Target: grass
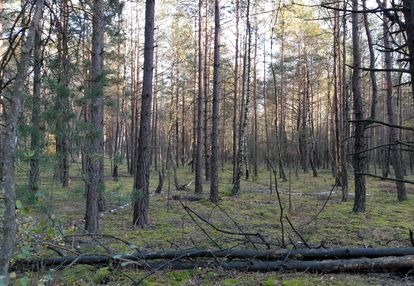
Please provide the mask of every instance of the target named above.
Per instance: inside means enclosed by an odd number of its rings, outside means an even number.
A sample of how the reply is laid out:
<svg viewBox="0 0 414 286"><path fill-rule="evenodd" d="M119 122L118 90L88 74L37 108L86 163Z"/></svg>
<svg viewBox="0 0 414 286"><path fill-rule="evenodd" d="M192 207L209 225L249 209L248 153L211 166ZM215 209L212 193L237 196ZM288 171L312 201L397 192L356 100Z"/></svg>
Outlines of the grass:
<svg viewBox="0 0 414 286"><path fill-rule="evenodd" d="M151 193L149 215L149 225L144 229L134 229L131 224L132 214L130 206L115 213L105 214L100 218L102 233L120 238L131 243L132 247L109 238L100 239L105 248L88 238L79 238L71 245L64 241L62 235L81 233L85 204L84 190L78 166L72 166L70 187L66 189L60 187L53 179L52 170L43 170L42 185L36 199L26 194L26 171L23 165L19 172L18 197L23 206L19 211L19 241L16 254L21 258L37 256L57 256L54 252L45 248L41 242L47 241L69 248L76 246L84 252L93 253L132 253L134 247L147 250L169 249L179 247L216 247L205 234L196 226L177 201L168 199L174 194L183 194L183 191L173 191L173 178L171 173L171 192L168 193L168 174L164 183L164 189L161 195L152 194L158 183L158 177L155 172L151 175L150 186ZM322 213L311 224L307 223L323 205L327 195L314 195L329 191L334 181L329 171L321 170L315 179L311 173L300 173L297 179L292 173L292 209L288 211L288 182L278 182L285 211L293 223L301 232L308 243L328 247L351 246L374 247L409 246L408 228L413 228L414 209L412 203L414 189L407 184L408 201L398 203L394 183L367 178L367 211L362 214L351 214L353 200L341 202L340 190L335 190ZM394 274L335 274L331 275L300 273L245 273L207 269L196 269L192 271L159 272L145 280L145 285L385 285L396 285L404 278ZM269 173L262 167L255 182L242 180L241 193L231 197L231 167L227 166L220 174L220 206L246 231L262 233L266 240L276 243L281 239L280 211L275 193L269 192ZM122 272L107 267L101 268L89 266L73 266L65 270L54 273L26 273L23 277L35 281L49 280L64 285L97 285L102 284L127 285L142 278L145 272L128 270ZM133 178L128 175L123 164L117 183L107 176L105 183L108 207L113 208L130 202ZM204 185L204 200L184 203L222 229L236 230L236 226L223 212L208 201L208 186L207 181ZM223 247L233 247L236 242L203 224L212 237ZM188 183L194 179L189 168L179 168L177 172L180 183ZM285 222L286 237L299 246L301 241ZM106 174L110 174L110 163L106 162ZM351 180L349 194L354 193ZM20 280L16 278L14 282L18 285Z"/></svg>

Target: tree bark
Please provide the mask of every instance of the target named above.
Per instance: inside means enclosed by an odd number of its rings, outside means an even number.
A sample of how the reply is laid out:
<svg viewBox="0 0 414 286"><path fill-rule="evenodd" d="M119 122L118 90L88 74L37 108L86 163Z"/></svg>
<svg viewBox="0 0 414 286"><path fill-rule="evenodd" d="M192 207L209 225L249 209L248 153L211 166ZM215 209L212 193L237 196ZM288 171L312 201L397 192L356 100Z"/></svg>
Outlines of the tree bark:
<svg viewBox="0 0 414 286"><path fill-rule="evenodd" d="M7 285L9 276L8 272L9 264L14 248L16 236L16 216L15 209L16 198L15 159L14 155L17 148L17 135L18 121L21 113L22 105L22 97L25 91L25 82L27 78L31 51L34 45L36 32L40 30L40 23L44 7L44 0L36 0L34 13L31 22L27 36L22 44L20 60L17 67L17 72L8 103L8 108L5 108L5 122L6 126L2 144L4 150L3 159L3 165L8 167L3 169L3 177L1 183L1 187L4 191L3 197L4 203L4 208L2 222L2 237L0 243L0 283Z"/></svg>
<svg viewBox="0 0 414 286"><path fill-rule="evenodd" d="M104 4L103 0L94 0L93 5L93 14L92 23L93 27L92 38L91 78L90 99L90 122L88 138L88 148L86 154L86 179L85 184L87 196L85 222L85 230L91 233L95 233L99 232L99 218L98 213L99 211L100 199L103 195L104 186L103 177L103 158L104 154L103 143L103 114L104 110L103 85L103 65L104 43Z"/></svg>
<svg viewBox="0 0 414 286"><path fill-rule="evenodd" d="M198 38L198 82L197 117L197 137L195 163L195 193L200 194L203 192L202 178L203 142L203 123L202 119L203 113L203 107L204 85L204 63L203 36L203 25L202 14L203 0L199 0L199 23L198 27L199 31Z"/></svg>
<svg viewBox="0 0 414 286"><path fill-rule="evenodd" d="M41 24L35 33L33 56L34 59L33 80L32 114L31 139L31 150L33 153L30 159L29 184L29 192L33 193L37 192L39 188L40 172L39 159L41 147L40 113L41 83L42 56L41 45Z"/></svg>
<svg viewBox="0 0 414 286"><path fill-rule="evenodd" d="M121 155L119 151L121 143L121 123L120 112L122 107L120 103L121 93L121 33L121 21L122 23L121 13L118 13L118 25L117 30L118 34L117 43L117 55L118 57L116 75L116 104L115 127L114 141L113 160L113 166L112 175L114 181L118 181L120 159Z"/></svg>
<svg viewBox="0 0 414 286"><path fill-rule="evenodd" d="M218 193L218 189L219 179L218 175L219 165L219 138L220 94L220 35L221 31L220 20L220 0L215 0L215 22L214 45L214 63L213 86L213 94L212 117L211 149L211 174L210 181L210 201L214 203L218 203L219 198Z"/></svg>
<svg viewBox="0 0 414 286"><path fill-rule="evenodd" d="M385 74L385 85L388 122L391 126L395 124L393 105L392 99L393 93L393 85L391 71L392 66L391 59L391 53L390 51L391 47L389 38L389 34L388 19L384 16L383 22L384 44L385 52L384 57L385 65L385 69L388 70ZM394 170L396 180L404 180L403 170L401 165L402 161L401 154L397 147L390 147L390 158L391 164ZM407 199L406 189L403 181L396 181L397 193L397 197L400 202ZM397 143L398 139L395 128L389 128L389 135L388 133L389 144Z"/></svg>
<svg viewBox="0 0 414 286"><path fill-rule="evenodd" d="M208 118L209 112L209 77L210 73L209 64L210 66L209 45L210 47L209 38L208 24L209 18L209 1L207 0L205 2L205 22L204 20L205 25L204 60L204 113L203 111L204 118L203 123L204 139L203 144L204 142L204 159L205 167L204 165L205 176L205 180L208 181L210 180L210 172L211 170L209 154L210 142Z"/></svg>
<svg viewBox="0 0 414 286"><path fill-rule="evenodd" d="M29 270L34 271L50 267L63 266L75 264L95 264L99 265L120 262L127 260L132 261L146 261L142 264L137 264L139 268L156 268L161 265L174 269L192 269L198 267L221 266L225 269L259 271L293 270L300 271L355 271L391 269L408 269L414 266L413 248L392 248L388 249L374 248L339 248L337 249L298 249L278 251L272 250L259 251L244 249L220 250L193 249L189 250L177 250L149 253L142 252L114 257L98 255L87 255L79 257L73 256L68 256L57 258L36 259L28 260L17 260L12 267L13 271ZM233 261L216 261L217 265L206 260L196 260L187 264L178 260L190 258L225 258ZM146 262L159 259L172 259L175 261L165 262ZM250 259L248 261L236 259Z"/></svg>
<svg viewBox="0 0 414 286"><path fill-rule="evenodd" d="M257 19L257 15L255 18L256 29L255 30L254 48L253 67L253 127L253 150L252 154L253 172L253 180L257 180L258 174L258 124L257 101L257 50L258 34ZM256 14L257 12L257 4L256 7Z"/></svg>
<svg viewBox="0 0 414 286"><path fill-rule="evenodd" d="M145 19L145 33L144 56L144 68L142 94L141 113L138 147L137 161L135 163L137 168L134 180L133 200L134 202L133 224L138 227L144 227L148 222L149 194L150 158L151 146L151 118L152 96L153 70L154 42L154 26L155 0L146 0Z"/></svg>
<svg viewBox="0 0 414 286"><path fill-rule="evenodd" d="M240 189L240 182L242 174L242 167L243 159L246 159L245 148L246 134L247 121L249 108L250 98L250 72L251 64L250 66L251 58L251 37L250 14L250 0L247 0L247 9L246 24L247 40L245 45L245 49L243 71L243 89L242 94L244 94L244 89L247 88L246 97L242 96L242 113L240 116L240 121L239 134L238 147L236 167L237 172L233 186L232 193L234 195L239 193ZM248 171L246 167L246 174Z"/></svg>
<svg viewBox="0 0 414 286"><path fill-rule="evenodd" d="M68 52L68 32L69 10L67 0L61 2L60 17L58 40L58 55L61 66L59 70L59 76L58 83L62 91L57 93L57 110L62 114L57 118L56 127L57 131L56 138L56 142L59 176L59 180L63 187L68 187L69 183L69 126L69 112L70 108L69 103L69 98L70 94L69 89L69 65L70 67Z"/></svg>
<svg viewBox="0 0 414 286"><path fill-rule="evenodd" d="M364 136L365 122L356 122L354 128L354 152L353 159L355 183L355 192L353 212L364 212L365 210L366 195L365 186L365 176L361 174L365 171L365 156L362 152L365 147L365 140ZM359 33L358 13L354 12L352 14L352 37L353 59L353 66L352 85L354 109L354 116L355 120L363 120L363 105L361 93L361 61ZM352 0L352 7L354 11L358 11L358 0Z"/></svg>
<svg viewBox="0 0 414 286"><path fill-rule="evenodd" d="M233 172L232 183L236 182L235 181L237 170L237 111L238 109L237 102L239 86L238 87L239 77L239 47L239 15L240 5L239 0L236 0L236 38L235 49L234 80L233 103L233 107L232 130L233 134L232 138L232 142L233 146L232 150L233 154L232 158L233 168Z"/></svg>

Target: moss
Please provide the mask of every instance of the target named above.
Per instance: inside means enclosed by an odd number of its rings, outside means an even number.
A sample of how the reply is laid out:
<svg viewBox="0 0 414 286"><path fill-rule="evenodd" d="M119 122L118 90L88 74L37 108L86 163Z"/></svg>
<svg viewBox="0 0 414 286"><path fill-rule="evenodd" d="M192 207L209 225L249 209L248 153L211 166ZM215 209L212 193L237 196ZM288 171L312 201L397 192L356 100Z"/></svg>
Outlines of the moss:
<svg viewBox="0 0 414 286"><path fill-rule="evenodd" d="M103 267L103 268L98 269L95 273L92 278L92 281L96 284L105 284L109 281L112 274L111 270L107 267Z"/></svg>
<svg viewBox="0 0 414 286"><path fill-rule="evenodd" d="M268 277L268 278L263 281L262 281L261 285L264 286L275 286L280 284L278 280L277 279L272 277Z"/></svg>
<svg viewBox="0 0 414 286"><path fill-rule="evenodd" d="M307 278L293 278L291 279L287 279L289 280L282 281L282 286L302 286L306 285Z"/></svg>
<svg viewBox="0 0 414 286"><path fill-rule="evenodd" d="M240 285L240 281L232 278L228 279L223 280L223 281L222 285L225 286L233 286Z"/></svg>
<svg viewBox="0 0 414 286"><path fill-rule="evenodd" d="M64 270L60 279L63 284L64 282L64 285L88 285L91 281L91 273L94 272L94 267L89 265L75 265L71 267Z"/></svg>

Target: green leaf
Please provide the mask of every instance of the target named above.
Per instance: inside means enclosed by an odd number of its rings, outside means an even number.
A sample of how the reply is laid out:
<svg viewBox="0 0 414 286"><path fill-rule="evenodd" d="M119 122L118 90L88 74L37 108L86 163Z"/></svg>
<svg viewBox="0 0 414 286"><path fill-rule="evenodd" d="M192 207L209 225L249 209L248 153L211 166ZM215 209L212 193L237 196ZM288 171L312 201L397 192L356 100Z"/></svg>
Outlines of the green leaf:
<svg viewBox="0 0 414 286"><path fill-rule="evenodd" d="M16 200L15 204L16 208L17 209L21 209L22 207L22 202L20 200Z"/></svg>

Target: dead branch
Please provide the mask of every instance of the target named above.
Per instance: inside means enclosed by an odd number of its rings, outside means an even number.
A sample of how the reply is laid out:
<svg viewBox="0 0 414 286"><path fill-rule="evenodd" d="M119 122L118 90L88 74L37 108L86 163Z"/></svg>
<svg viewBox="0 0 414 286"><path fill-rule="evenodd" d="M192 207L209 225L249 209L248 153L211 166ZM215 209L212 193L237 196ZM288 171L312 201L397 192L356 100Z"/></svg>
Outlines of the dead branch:
<svg viewBox="0 0 414 286"><path fill-rule="evenodd" d="M210 222L187 206L181 201L180 202L181 204L184 209L191 217L190 213L194 215L199 219L211 227L215 230L222 233L230 235L242 236L249 237L247 236L257 237L270 248L263 236L259 233L238 232L223 229L219 228Z"/></svg>
<svg viewBox="0 0 414 286"><path fill-rule="evenodd" d="M80 264L105 265L110 263L117 264L126 261L137 261L131 266L146 269L155 269L165 264L172 269L191 269L198 266L215 267L222 264L224 269L256 271L272 271L281 270L282 264L284 270L311 271L351 271L414 268L414 248L408 247L406 248L348 248L326 249L307 249L273 250L225 249L219 250L197 249L175 250L151 253L140 252L130 255L117 255L113 256L95 255L68 256L56 258L41 258L26 260L17 260L11 267L11 271L39 270L52 267L61 268L69 265ZM190 264L177 260L190 258L195 259L215 258L214 263L203 260L190 262ZM146 260L159 260L172 259L168 262L147 263ZM235 260L230 262L222 261L218 264L218 258ZM243 259L238 261L233 259Z"/></svg>

